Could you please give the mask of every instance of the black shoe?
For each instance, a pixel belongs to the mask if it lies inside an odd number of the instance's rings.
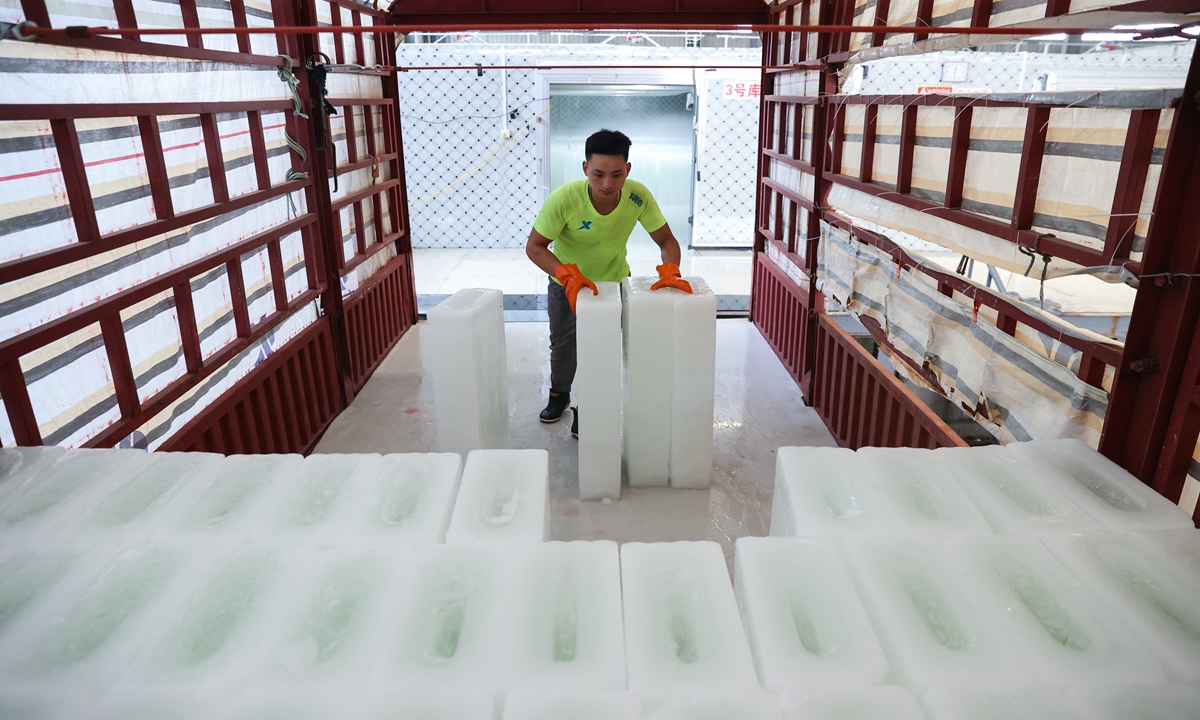
[[[573,416],[571,428],[571,436],[578,439],[579,435],[578,433],[579,421],[579,412],[577,407],[573,407],[572,412]]]
[[[542,422],[547,423],[557,422],[569,405],[570,401],[570,397],[569,393],[561,393],[551,390],[550,392],[547,406],[541,412],[539,417]]]

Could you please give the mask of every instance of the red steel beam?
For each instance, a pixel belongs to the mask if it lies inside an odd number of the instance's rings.
[[[1017,180],[1012,217],[1013,227],[1018,230],[1025,230],[1031,227],[1035,209],[1050,112],[1049,107],[1035,106],[1029,108],[1027,117],[1022,154]]]
[[[1145,482],[1156,481],[1161,488],[1170,487],[1174,479],[1167,476],[1155,481],[1157,467],[1177,467],[1174,457],[1161,455],[1175,404],[1190,390],[1180,385],[1200,317],[1200,177],[1200,110],[1195,99],[1200,91],[1200,55],[1194,51],[1182,98],[1174,114],[1173,126],[1161,170],[1159,189],[1142,259],[1142,279],[1136,295],[1125,346],[1125,357],[1114,382],[1099,450]],[[1176,454],[1185,452],[1190,456],[1196,438],[1176,440]]]
[[[13,360],[0,364],[0,396],[3,400],[17,446],[38,446],[43,444],[39,426],[29,395],[18,357]]]
[[[901,125],[897,177],[897,192],[906,194],[911,192],[911,184],[913,168],[918,107],[914,106],[903,109]]]
[[[873,167],[878,114],[878,106],[872,105],[866,107],[861,146],[859,182],[868,184],[872,182]]]
[[[138,390],[129,354],[126,336],[119,310],[99,320],[109,365],[109,371],[113,381],[115,394],[122,417],[131,417],[138,409],[140,404]]]
[[[207,161],[212,191],[215,203],[224,203],[229,201],[229,197],[223,152],[215,114],[208,113],[199,115],[204,141]]]
[[[247,15],[244,0],[230,0],[230,5],[234,26],[241,28],[248,27],[247,22]],[[248,35],[238,35],[237,38],[238,49],[239,53],[250,54],[251,50]]]
[[[182,352],[185,360],[185,366],[188,373],[197,373],[204,364],[195,313],[193,297],[190,282],[192,276],[186,276],[174,285],[172,289],[180,331]]]
[[[169,182],[169,175],[166,164],[157,116],[153,115],[142,115],[137,118],[144,159],[156,218],[161,221],[169,221],[175,217]]]
[[[948,172],[945,194],[945,207],[950,208],[961,208],[965,179],[965,172],[969,146],[972,116],[972,107],[964,107],[957,110],[953,125]]]
[[[1115,260],[1128,258],[1140,210],[1161,113],[1155,110],[1133,110],[1131,114],[1117,180],[1110,217],[1104,242],[1104,255]]]
[[[100,239],[93,200],[86,169],[82,158],[80,142],[74,119],[54,119],[50,122],[79,244],[84,246]]]

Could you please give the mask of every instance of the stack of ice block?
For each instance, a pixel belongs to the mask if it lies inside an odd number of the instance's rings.
[[[463,289],[429,310],[426,334],[430,346],[438,431],[439,450],[463,454],[479,448],[507,448],[509,443],[506,348],[505,344],[502,291],[488,289]]]
[[[576,341],[578,364],[574,387],[581,416],[579,422],[579,490],[581,499],[619,499],[621,484],[621,416],[622,308],[620,283],[597,283],[599,295],[582,292],[577,301]]]
[[[739,598],[761,678],[768,689],[789,683],[799,696],[806,680],[823,678],[816,670],[787,671],[801,663],[829,663],[837,654],[821,655],[824,640],[848,627],[829,624],[831,606],[846,618],[860,599],[870,623],[849,621],[849,627],[869,628],[886,656],[885,668],[865,684],[889,681],[918,693],[929,718],[1076,718],[1129,717],[1111,707],[1134,708],[1147,696],[1167,698],[1147,705],[1148,717],[1200,717],[1200,706],[1190,688],[1200,680],[1200,535],[1184,512],[1081,442],[1069,440],[941,450],[786,448],[779,449],[771,534],[800,537],[776,548],[748,538],[738,542]],[[784,706],[784,717],[833,717],[810,702]],[[836,578],[843,557],[856,592],[850,595]],[[819,605],[814,587],[852,599]],[[820,537],[837,539],[842,555],[820,550]]]
[[[656,278],[636,277],[623,281],[625,301],[625,330],[627,391],[625,425],[627,467],[631,486],[669,485],[673,487],[708,488],[711,478],[715,379],[716,297],[701,277],[688,277],[693,294],[668,288],[650,292]]]

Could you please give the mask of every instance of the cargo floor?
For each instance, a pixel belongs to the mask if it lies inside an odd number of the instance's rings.
[[[578,499],[576,441],[570,437],[569,413],[556,424],[543,424],[537,419],[549,388],[548,327],[545,323],[507,323],[506,332],[512,447],[548,449],[550,456],[550,482],[546,524],[548,540],[607,539],[628,541],[714,540],[721,543],[731,565],[734,540],[745,535],[765,535],[769,528],[776,448],[787,445],[836,445],[817,413],[803,404],[801,392],[755,327],[745,319],[718,320],[713,483],[707,491],[623,487],[621,500],[610,505]],[[401,339],[348,409],[338,416],[314,450],[319,453],[382,453],[438,451],[432,377],[427,377],[428,353],[421,348],[422,322]]]

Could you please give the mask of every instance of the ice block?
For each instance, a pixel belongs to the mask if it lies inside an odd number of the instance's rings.
[[[542,692],[524,691],[513,692],[508,695],[502,720],[562,720],[567,717],[576,720],[640,720],[640,703],[634,694],[622,690],[605,692],[587,691],[563,692],[547,694]]]
[[[716,314],[717,298],[701,277],[687,277],[694,293],[665,288],[658,291],[673,294],[674,314],[672,337],[672,368],[670,486],[680,488],[708,488],[711,482],[715,385]]]
[[[1145,539],[1164,550],[1166,555],[1181,567],[1186,569],[1194,577],[1200,580],[1200,529],[1185,530],[1157,531],[1139,533],[1138,536]]]
[[[304,459],[299,454],[283,455],[233,455],[225,458],[207,474],[195,476],[164,510],[161,521],[153,534],[154,539],[169,541],[193,541],[203,538],[204,544],[241,542],[257,529],[276,507],[272,504],[278,485],[291,484],[298,474]]]
[[[699,692],[740,691],[759,687],[720,545],[710,542],[647,543],[627,543],[621,546],[621,562],[628,689],[658,697]]]
[[[22,548],[0,555],[0,642],[7,632],[25,616],[44,604],[54,589],[60,585],[72,570],[88,562],[96,562],[95,553],[91,553],[92,557],[82,548]]]
[[[573,387],[580,412],[579,431],[579,490],[581,499],[619,498],[621,486],[621,369],[622,360],[621,313],[621,287],[619,283],[597,282],[598,296],[585,291],[578,295],[576,337],[578,365]]]
[[[643,713],[648,720],[780,720],[780,705],[776,697],[759,689],[750,689],[738,693],[724,692],[712,692],[669,697],[646,715],[647,708],[643,706]]]
[[[408,690],[402,693],[370,695],[364,700],[361,714],[353,716],[358,720],[495,720],[495,702],[492,693],[465,692],[460,689],[424,692]]]
[[[784,720],[842,720],[846,718],[869,718],[873,720],[925,720],[914,694],[906,688],[895,686],[881,686],[869,689],[845,690],[814,694],[800,704],[789,706],[785,704],[783,715]]]
[[[567,690],[624,690],[626,683],[620,571],[617,543],[611,541],[539,543],[523,549],[517,559],[508,645],[511,655],[503,665],[512,672],[510,687],[550,694]]]
[[[991,535],[992,531],[986,520],[940,462],[937,454],[930,450],[907,448],[883,448],[867,447],[857,451],[871,480],[900,534],[930,534],[934,535],[957,534]]]
[[[1100,531],[1073,535],[1045,536],[1043,541],[1094,595],[1101,596],[1122,621],[1157,652],[1169,676],[1179,682],[1200,683],[1200,605],[1195,601],[1200,595],[1200,581],[1183,566],[1173,560],[1159,547],[1133,535]]]
[[[350,490],[347,531],[355,541],[382,547],[422,545],[443,542],[461,477],[462,459],[457,453],[412,453],[386,455],[375,461]]]
[[[52,533],[56,528],[71,525],[75,515],[83,511],[86,506],[69,502],[86,492],[100,492],[102,488],[126,476],[148,461],[148,454],[140,450],[80,449],[65,452],[50,464],[40,463],[36,471],[22,474],[19,485],[15,483],[5,493],[3,506],[0,510],[0,532],[30,534]]]
[[[1182,509],[1081,441],[1070,439],[1062,440],[1010,443],[1005,449],[1032,473],[1036,473],[1106,526],[1115,530],[1148,530],[1193,529],[1193,521]]]
[[[278,536],[286,543],[300,543],[312,546],[332,547],[344,543],[346,535],[354,532],[362,521],[352,502],[354,495],[373,478],[378,477],[381,458],[378,454],[314,454],[307,457],[297,468],[293,476],[275,484],[270,502],[273,518],[261,523],[251,537],[258,542],[273,542]]]
[[[544,537],[545,506],[548,484],[548,454],[546,450],[474,450],[468,456],[446,538],[447,543],[485,542],[522,543],[541,543]]]
[[[363,689],[380,650],[379,633],[390,624],[396,578],[405,576],[405,555],[364,548],[360,550],[340,549],[318,553],[307,562],[311,567],[278,609],[281,621],[264,642],[257,670],[267,684]]]
[[[1088,720],[1200,720],[1200,688],[1193,685],[1171,685],[1155,687],[1122,686],[1118,685],[1094,686],[1075,686],[1067,688],[1065,694],[1071,704],[1083,710]]]
[[[425,335],[430,343],[439,447],[440,451],[464,454],[482,448],[507,448],[509,443],[507,368],[502,291],[475,288],[461,290],[429,310]]]
[[[1041,682],[1062,685],[1078,682],[1107,682],[1137,684],[1162,684],[1167,678],[1152,649],[1128,630],[1125,619],[1112,613],[1101,598],[1089,591],[1034,537],[963,538],[951,548],[993,617],[1007,619],[1010,641],[1024,647]]]
[[[623,319],[625,370],[624,458],[630,487],[668,486],[670,469],[674,301],[670,293],[649,291],[657,277],[630,277],[623,281]]]
[[[227,700],[212,697],[210,691],[197,686],[167,687],[127,685],[120,685],[83,713],[72,715],[86,720],[155,720],[168,717],[172,720],[208,720],[215,717],[221,717]]]
[[[1071,532],[1101,528],[1099,524],[1086,512],[1035,473],[1024,467],[1001,446],[972,448],[940,448],[934,452],[969,496],[996,534],[1034,534],[1048,532]]]
[[[369,684],[372,692],[395,692],[400,689],[494,694],[503,686],[500,663],[512,612],[505,600],[509,597],[512,561],[511,550],[498,546],[474,545],[434,545],[413,550],[411,565],[397,577],[401,593],[392,606],[393,626],[377,629],[377,638],[383,649]]]
[[[52,464],[66,452],[64,448],[52,445],[45,446],[0,448],[0,501],[9,490],[18,486],[29,476]]]
[[[845,559],[890,665],[889,680],[919,692],[934,684],[1019,684],[1033,681],[1028,656],[1012,643],[1004,625],[981,603],[978,589],[972,588],[939,543],[908,538],[894,537],[846,540],[843,546]]]
[[[242,547],[229,552],[221,552],[203,561],[167,611],[164,620],[156,624],[155,635],[136,658],[127,677],[128,682],[140,685],[208,687],[215,693],[223,684],[241,680],[257,669],[257,650],[272,631],[279,606],[291,597],[296,576],[306,563],[294,553],[282,549]]]
[[[735,589],[761,685],[771,693],[790,689],[800,693],[849,687],[867,687],[881,684],[889,672],[887,662],[837,548],[831,540],[745,537],[736,540]]]
[[[811,536],[834,537],[861,535],[891,534],[896,532],[895,526],[884,507],[876,489],[868,480],[860,458],[850,449],[815,447],[782,447],[777,453],[775,489],[772,503],[771,534],[775,536]]]
[[[925,692],[921,700],[927,720],[1044,720],[1091,720],[1091,716],[1086,714],[1065,697],[1061,688],[1038,685],[1029,685],[1007,688],[996,688],[988,685],[970,686],[937,685]]]

